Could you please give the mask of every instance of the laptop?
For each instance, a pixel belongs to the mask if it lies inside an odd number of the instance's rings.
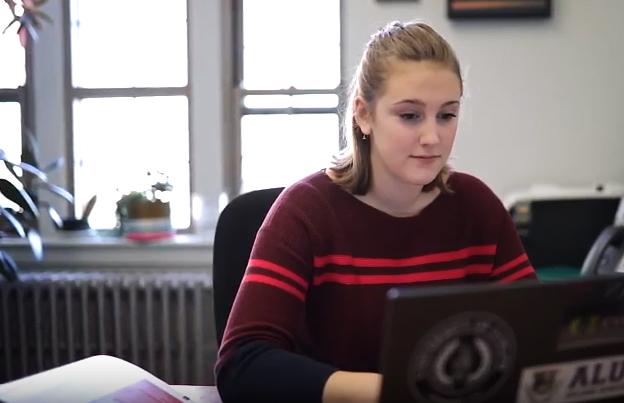
[[[513,403],[624,402],[624,275],[609,275],[546,283],[522,283],[506,285],[473,285],[427,288],[398,288],[389,291],[381,357],[382,387],[380,403],[416,402],[437,403]]]

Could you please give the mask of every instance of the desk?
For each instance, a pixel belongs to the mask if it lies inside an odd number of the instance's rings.
[[[189,398],[194,402],[199,403],[222,403],[219,395],[215,386],[201,386],[179,385],[172,385],[173,388],[179,393]]]
[[[221,403],[216,386],[168,385],[148,372],[128,362],[111,356],[99,355],[84,359],[14,381],[0,385],[0,399],[9,403],[57,402],[72,403],[96,402],[107,403],[115,401],[131,402],[148,401],[172,401],[171,397],[176,396],[176,401],[180,401],[184,396],[196,403]]]

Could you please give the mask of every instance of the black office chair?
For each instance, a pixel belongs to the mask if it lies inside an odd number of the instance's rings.
[[[611,225],[604,229],[597,238],[587,256],[584,262],[581,272],[581,276],[590,276],[617,273],[622,271],[624,264],[624,226]]]
[[[214,299],[213,303],[217,342],[220,346],[227,319],[247,265],[256,234],[271,206],[284,188],[276,188],[257,190],[237,196],[224,208],[219,217],[216,228],[213,250],[213,289]]]

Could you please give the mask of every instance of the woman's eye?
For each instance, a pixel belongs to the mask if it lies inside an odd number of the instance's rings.
[[[438,114],[439,119],[446,121],[452,120],[453,119],[457,117],[458,116],[454,113],[443,113],[439,115]]]
[[[415,113],[403,113],[399,115],[402,120],[406,120],[409,121],[418,119],[420,115],[419,115]]]

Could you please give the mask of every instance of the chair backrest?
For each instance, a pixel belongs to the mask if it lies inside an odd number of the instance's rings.
[[[227,320],[235,297],[246,268],[254,241],[258,230],[273,203],[284,188],[276,188],[257,190],[237,196],[224,208],[219,217],[216,228],[213,250],[213,272],[214,314],[217,342],[220,346]]]
[[[582,276],[587,276],[608,274],[617,273],[624,273],[624,226],[619,226],[613,225],[604,229],[597,238],[587,256],[584,262],[581,273]]]

